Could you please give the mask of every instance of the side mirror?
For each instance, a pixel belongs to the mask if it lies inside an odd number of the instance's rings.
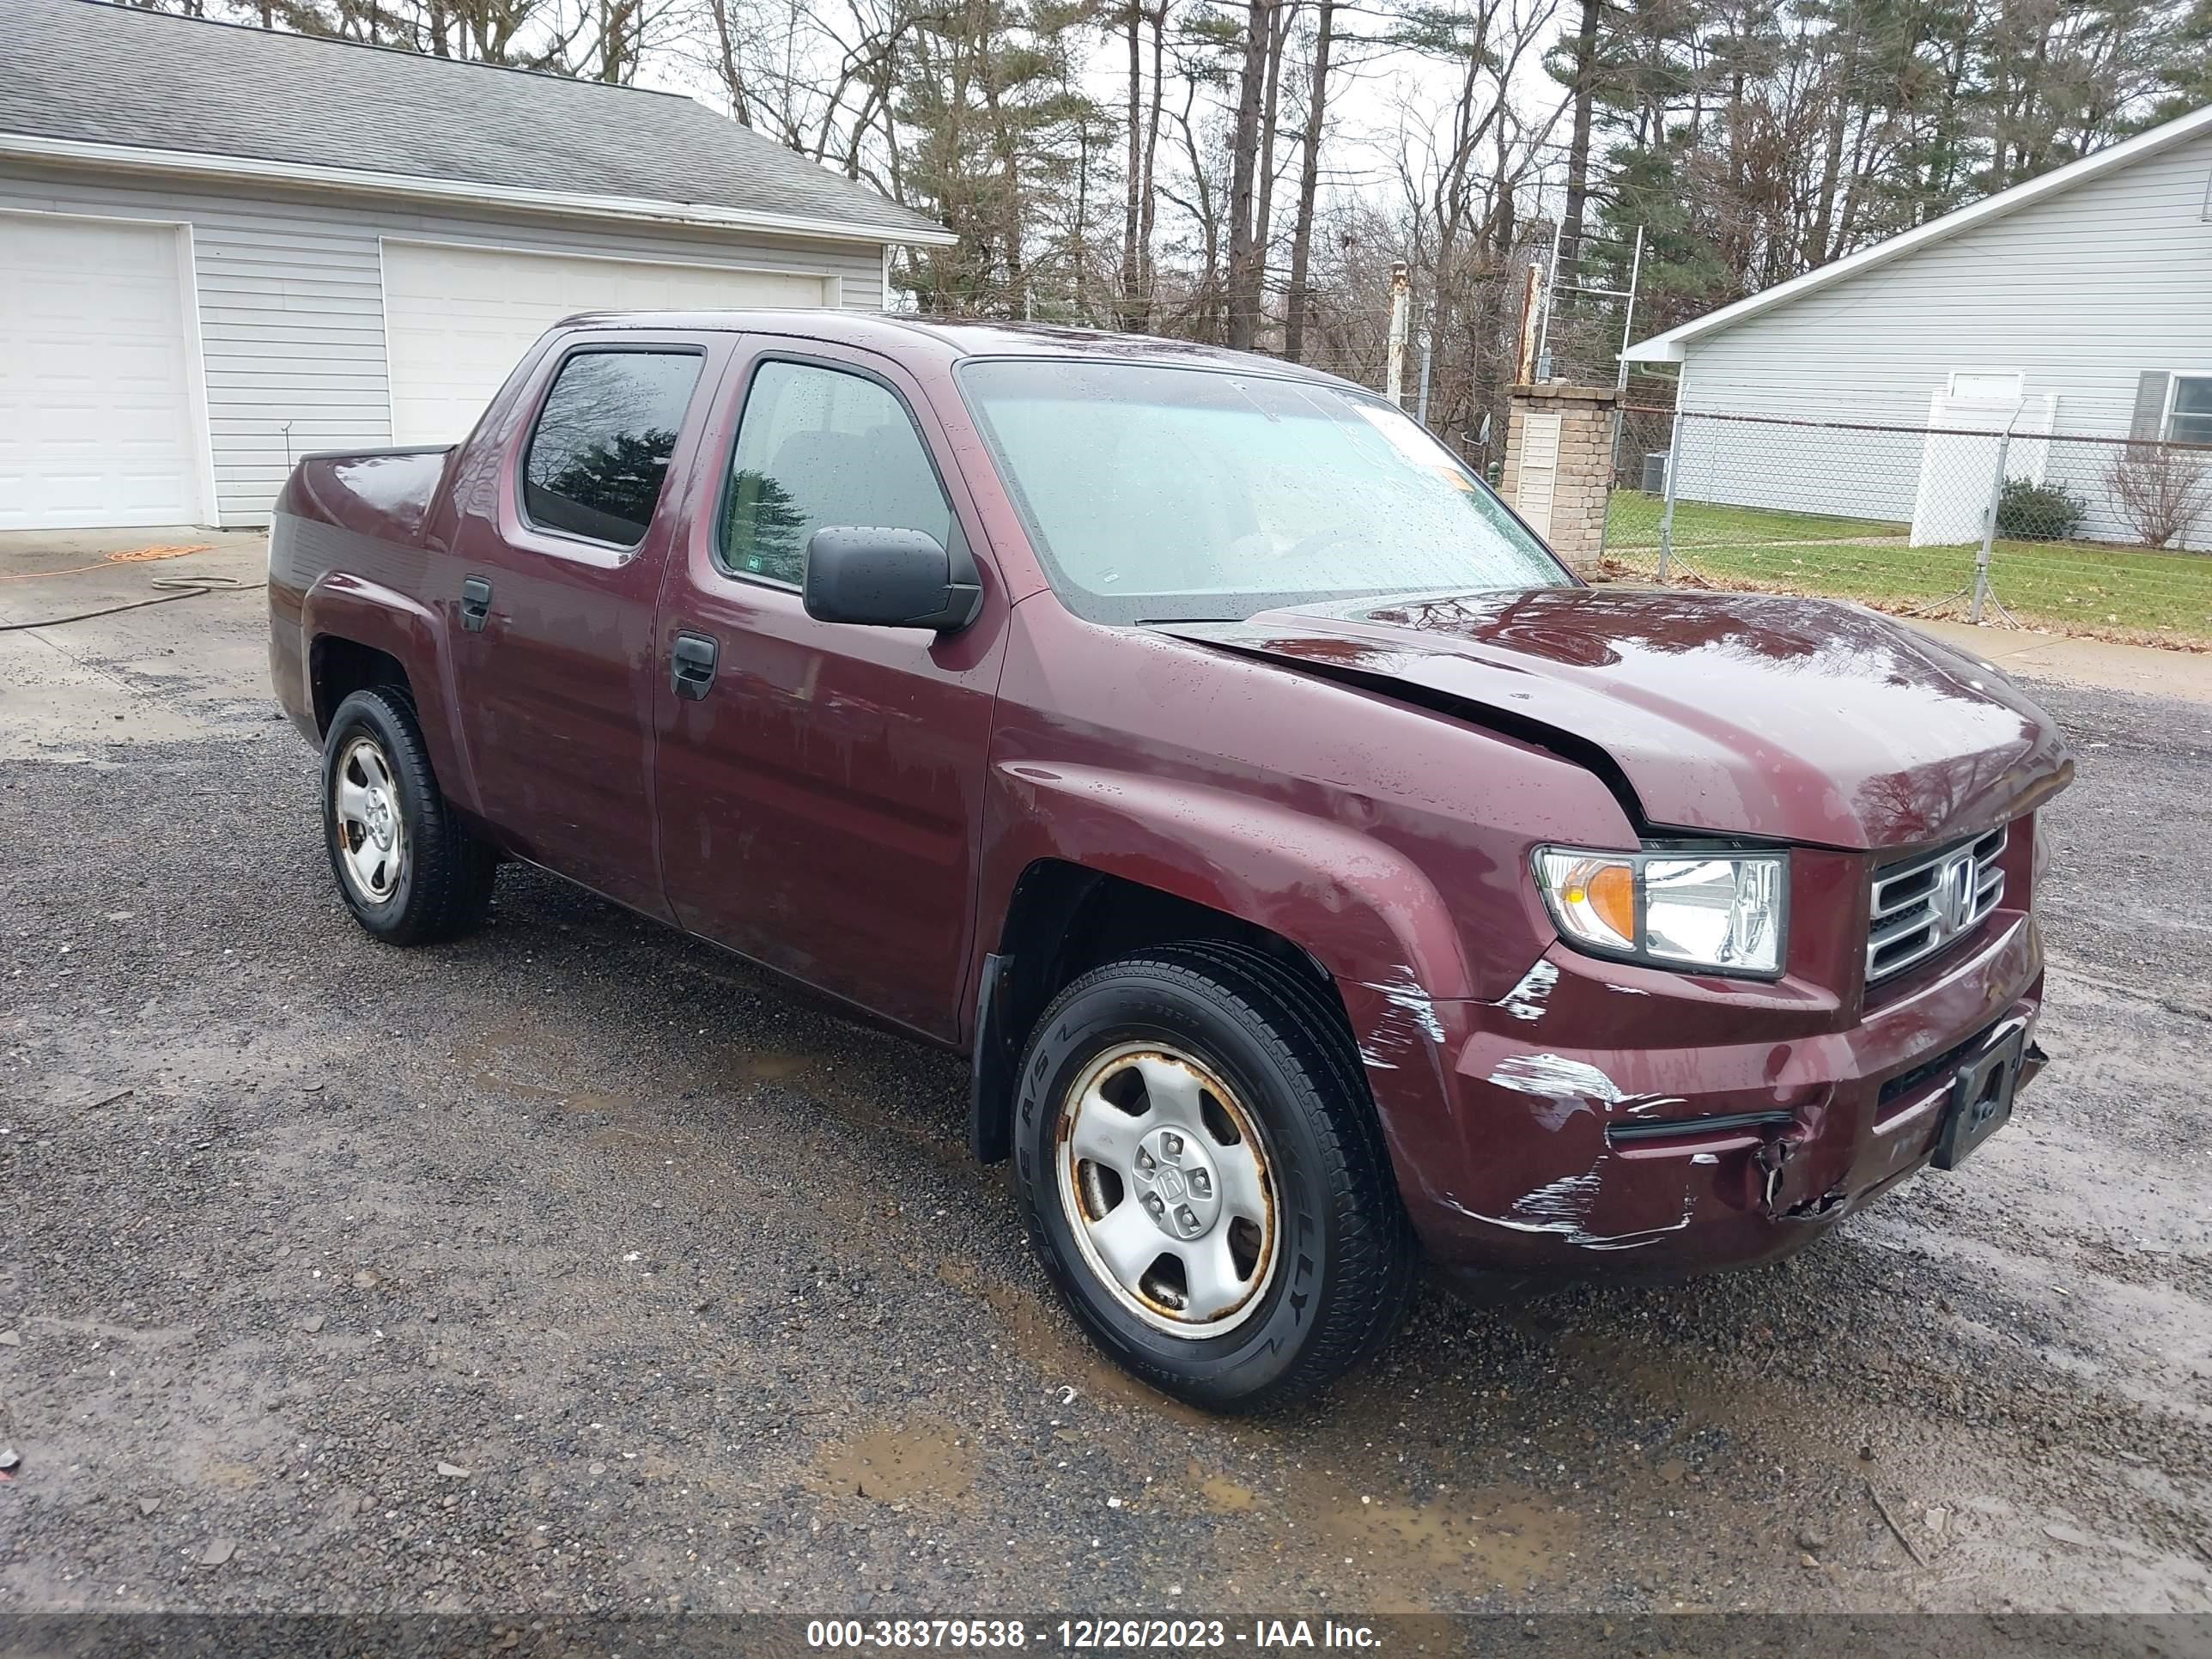
[[[895,528],[825,526],[808,543],[802,591],[806,614],[818,621],[954,631],[972,623],[981,608],[982,592],[975,561],[964,546],[950,551],[927,532]]]

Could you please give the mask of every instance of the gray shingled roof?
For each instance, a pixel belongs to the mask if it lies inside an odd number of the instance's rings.
[[[89,0],[8,0],[0,9],[0,132],[337,167],[524,189],[701,205],[729,211],[818,219],[896,232],[939,229],[931,221],[678,95],[529,73],[132,9]]]

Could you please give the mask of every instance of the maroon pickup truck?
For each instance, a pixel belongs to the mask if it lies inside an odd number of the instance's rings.
[[[324,754],[323,819],[337,889],[368,931],[398,945],[450,938],[483,916],[499,862],[523,859],[973,1060],[973,1152],[1014,1161],[1020,1210],[1072,1312],[1115,1359],[1160,1388],[1218,1410],[1273,1405],[1325,1383],[1386,1336],[1425,1258],[1488,1290],[1571,1273],[1710,1268],[1779,1256],[1925,1164],[1949,1169],[2004,1121],[2039,1053],[2038,815],[2073,769],[2052,724],[1990,667],[1854,607],[1782,598],[1587,587],[1456,459],[1394,406],[1336,379],[1264,359],[1126,336],[811,313],[582,316],[548,333],[459,447],[309,457],[283,492],[270,544],[273,679],[285,710]]]

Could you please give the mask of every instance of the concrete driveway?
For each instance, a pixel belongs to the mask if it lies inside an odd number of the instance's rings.
[[[1427,1295],[1401,1339],[1316,1411],[1267,1422],[1213,1422],[1155,1397],[1094,1358],[1025,1255],[1005,1176],[965,1161],[960,1064],[844,1021],[736,963],[526,869],[504,873],[492,927],[459,945],[405,953],[372,945],[338,904],[319,843],[314,758],[267,702],[259,596],[211,595],[0,639],[0,1438],[21,1460],[0,1491],[0,1608],[1048,1610],[2212,1608],[2212,1176],[2201,1080],[2212,1063],[2211,743],[2202,704],[2052,686],[2082,775],[2056,811],[2048,1072],[2008,1127],[1956,1176],[1923,1175],[1790,1263],[1686,1286],[1577,1291],[1490,1314]],[[259,538],[147,532],[121,547],[212,543],[210,552],[0,584],[0,623],[144,599],[153,574],[259,575]],[[0,546],[0,575],[98,562],[52,541]]]

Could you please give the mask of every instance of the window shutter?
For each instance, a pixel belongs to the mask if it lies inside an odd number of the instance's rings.
[[[2157,440],[2163,437],[2163,422],[2171,375],[2163,372],[2146,371],[2140,374],[2130,434],[2130,438],[2139,440]]]

